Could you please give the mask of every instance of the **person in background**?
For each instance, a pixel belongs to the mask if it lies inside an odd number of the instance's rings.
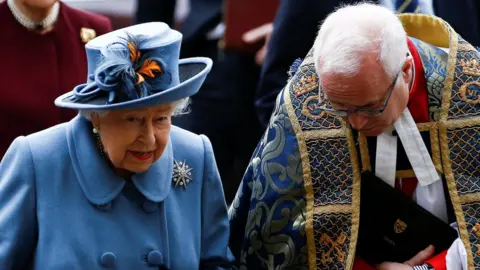
[[[480,46],[480,2],[476,0],[457,0],[453,1],[449,0],[431,0],[435,15],[445,20],[464,38],[470,42],[474,46]]]
[[[230,248],[244,269],[256,268],[271,269],[281,268],[300,269],[429,269],[446,269],[465,270],[479,267],[478,209],[480,164],[478,157],[480,121],[479,90],[480,72],[478,68],[480,53],[441,19],[432,15],[409,14],[396,16],[390,9],[375,4],[364,3],[342,7],[330,14],[321,26],[313,46],[302,63],[296,63],[291,69],[291,78],[277,98],[275,109],[264,136],[257,147],[229,212],[231,228]],[[460,235],[447,250],[437,250],[431,245],[405,262],[384,262],[378,265],[367,265],[356,253],[359,225],[361,221],[360,204],[361,172],[373,173],[445,223],[457,229]],[[292,29],[292,37],[305,29]]]
[[[211,68],[212,62],[207,58],[179,59],[181,34],[161,22],[128,27],[93,39],[86,46],[89,80],[54,100],[57,106],[77,110],[81,113],[70,121],[27,136],[20,136],[12,143],[0,165],[0,265],[3,270],[26,269],[153,269],[230,269],[233,258],[228,248],[229,227],[226,204],[211,145],[207,137],[196,135],[171,125],[171,116],[183,113],[189,97],[197,92]]]
[[[212,70],[198,94],[192,97],[191,109],[194,114],[184,115],[173,120],[173,124],[195,133],[207,135],[212,142],[224,188],[227,202],[230,203],[234,197],[245,168],[248,164],[251,155],[262,132],[257,119],[254,107],[254,93],[257,85],[260,68],[256,63],[254,54],[225,51],[219,48],[219,42],[223,37],[224,32],[222,0],[194,0],[186,1],[164,0],[139,0],[136,18],[137,23],[153,21],[163,21],[172,26],[177,25],[184,38],[182,42],[182,57],[203,56],[211,58],[214,64]],[[183,12],[177,12],[181,7]],[[220,122],[223,128],[218,128]]]
[[[0,93],[2,97],[0,101],[0,122],[5,128],[0,129],[0,159],[14,138],[21,135],[26,135],[69,120],[74,116],[74,112],[56,108],[53,103],[54,98],[60,94],[68,91],[87,78],[87,65],[84,44],[94,37],[111,31],[111,25],[109,20],[102,16],[75,9],[57,0],[7,0],[0,3],[0,38],[2,42],[0,49],[0,58],[8,64],[3,67],[0,73]]]

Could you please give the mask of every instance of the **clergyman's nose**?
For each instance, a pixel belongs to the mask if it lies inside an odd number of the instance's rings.
[[[361,130],[365,125],[368,121],[368,119],[367,117],[356,114],[350,114],[348,117],[348,121],[354,130]]]

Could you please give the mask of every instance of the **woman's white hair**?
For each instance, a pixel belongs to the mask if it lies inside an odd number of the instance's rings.
[[[362,67],[362,61],[365,53],[369,52],[378,53],[378,59],[387,75],[393,79],[401,69],[408,51],[407,36],[402,24],[395,14],[390,10],[381,6],[365,2],[360,4],[344,6],[329,15],[325,20],[321,26],[314,45],[314,57],[315,67],[319,75],[331,73],[349,76],[353,76],[359,73]]]
[[[189,111],[190,98],[188,97],[183,99],[176,101],[172,103],[174,107],[174,111],[172,116],[177,116],[185,114],[187,114],[191,111]],[[79,112],[82,116],[88,120],[91,120],[91,113],[94,113],[101,117],[107,115],[109,111],[107,110],[80,110]]]

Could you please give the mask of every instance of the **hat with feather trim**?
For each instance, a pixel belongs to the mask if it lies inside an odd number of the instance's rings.
[[[58,97],[55,101],[56,106],[81,110],[102,110],[143,108],[176,101],[188,97],[197,93],[212,67],[212,59],[200,57],[196,58],[179,59],[182,36],[179,32],[171,29],[166,23],[152,22],[133,26],[114,31],[91,40],[85,45],[88,63],[88,73],[87,82],[77,86],[71,91]]]

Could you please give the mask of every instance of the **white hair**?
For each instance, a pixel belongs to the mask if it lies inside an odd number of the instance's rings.
[[[185,114],[187,114],[191,111],[189,111],[190,98],[188,97],[183,99],[176,101],[172,103],[174,107],[173,115],[171,116],[177,116]],[[81,115],[86,119],[90,121],[91,121],[91,114],[93,113],[99,116],[100,117],[102,117],[108,114],[110,112],[107,110],[80,110],[79,113]]]
[[[378,59],[387,75],[392,79],[396,76],[402,67],[408,50],[407,39],[407,35],[398,17],[390,10],[381,6],[365,2],[360,4],[344,6],[338,9],[327,17],[321,26],[314,45],[314,59],[316,71],[319,75],[331,73],[349,76],[357,75],[361,71],[363,58],[367,52],[378,54]]]

